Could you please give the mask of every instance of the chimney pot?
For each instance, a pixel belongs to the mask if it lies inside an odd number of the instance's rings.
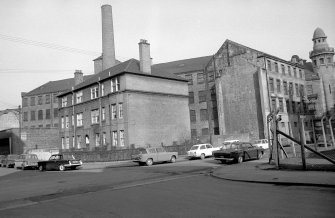
[[[75,70],[74,77],[75,82],[75,86],[83,82],[83,74],[81,70]]]

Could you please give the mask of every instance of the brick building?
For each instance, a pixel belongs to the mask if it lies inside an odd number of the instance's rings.
[[[106,69],[74,87],[70,90],[59,95],[59,107],[60,131],[62,142],[62,150],[71,148],[92,150],[96,148],[101,149],[126,148],[146,146],[152,146],[171,145],[175,142],[186,141],[190,136],[187,80],[158,68],[151,69],[150,44],[143,40],[139,43],[140,51],[140,61],[132,59]]]

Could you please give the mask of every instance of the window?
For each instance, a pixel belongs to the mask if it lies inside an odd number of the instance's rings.
[[[294,95],[293,84],[291,81],[289,84],[289,95],[293,96]]]
[[[288,95],[288,92],[287,81],[283,81],[283,86],[284,94],[287,95]]]
[[[106,132],[103,132],[102,137],[102,144],[104,147],[107,143],[106,136]]]
[[[95,144],[96,146],[100,146],[100,135],[101,134],[97,133],[95,135]]]
[[[111,106],[112,120],[117,118],[116,109],[116,104],[115,104],[111,105]]]
[[[275,63],[275,72],[279,73],[277,72],[279,72],[278,66],[278,63],[276,61]]]
[[[320,58],[320,64],[324,64],[324,58]]]
[[[282,63],[281,65],[281,68],[282,74],[285,74],[285,67]]]
[[[281,91],[281,83],[280,79],[278,79],[276,80],[277,86],[277,92],[280,93]]]
[[[201,121],[208,120],[208,118],[207,109],[200,109],[200,119]]]
[[[280,112],[284,112],[283,101],[283,99],[281,98],[279,98],[279,110]]]
[[[63,116],[61,118],[61,128],[64,129],[65,125],[65,120]]]
[[[273,78],[270,77],[269,80],[269,84],[270,92],[274,92],[274,83]]]
[[[92,88],[91,89],[91,99],[95,99],[99,97],[99,91],[97,86]]]
[[[101,114],[102,118],[102,121],[104,121],[106,116],[105,117],[106,114],[105,107],[102,107],[102,113],[101,111],[102,115]]]
[[[91,122],[92,124],[96,124],[99,123],[99,111],[97,108],[96,110],[92,110],[91,113]]]
[[[65,138],[63,136],[61,139],[62,149],[65,149]]]
[[[288,73],[291,77],[291,68],[292,67],[288,66]]]
[[[299,86],[300,85],[296,84],[295,85],[296,96],[299,97],[300,96],[299,93]]]
[[[308,85],[307,84],[306,89],[308,95],[313,94],[313,86],[312,85]]]
[[[66,115],[65,120],[65,128],[69,128],[69,119],[68,115]]]
[[[191,122],[196,122],[196,111],[194,110],[190,110],[190,118]]]
[[[62,97],[62,107],[66,107],[67,105],[67,97],[65,96],[66,97]]]
[[[189,92],[189,104],[194,104],[194,92]]]
[[[113,131],[112,134],[112,144],[113,146],[117,146],[118,144],[118,136],[117,131]]]
[[[30,97],[30,106],[35,106],[35,97]]]
[[[328,63],[331,63],[332,62],[331,57],[328,57],[327,60]]]
[[[101,96],[104,96],[104,84],[101,84]]]
[[[35,115],[35,111],[31,111],[31,115],[30,120],[32,121],[36,120]]]
[[[24,107],[28,106],[28,98],[23,98],[22,106]]]
[[[120,130],[120,145],[122,148],[125,144],[124,143],[124,130]]]
[[[329,83],[329,92],[331,95],[331,85]]]
[[[71,98],[71,105],[74,105],[74,95],[72,93]]]
[[[303,98],[305,92],[304,91],[304,85],[300,84],[300,93]]]
[[[296,68],[293,68],[294,76],[295,77],[297,77],[297,73]]]
[[[303,76],[302,75],[302,71],[303,70],[299,69],[299,77],[302,78]]]
[[[59,94],[55,93],[53,95],[53,101],[54,103],[58,103],[58,99],[57,95]]]
[[[43,100],[42,96],[38,96],[38,105],[42,105],[43,104]]]
[[[315,60],[313,60],[314,65],[316,66],[317,65],[317,61]]]
[[[57,118],[58,116],[58,109],[56,107],[54,110],[54,118]]]
[[[193,84],[193,81],[192,74],[186,74],[185,77],[186,80],[188,80],[188,84],[191,85]]]
[[[290,107],[290,103],[289,99],[286,99],[286,111],[287,113],[291,113]]]
[[[83,118],[83,113],[79,113],[75,116],[77,116],[77,126],[82,126],[83,124],[82,120]]]
[[[285,122],[281,122],[281,128],[284,129],[285,129]]]
[[[296,104],[293,100],[292,103],[292,113],[296,113]]]
[[[195,129],[191,129],[191,137],[193,138],[197,137],[197,130]]]
[[[46,104],[50,104],[50,95],[48,94],[46,95],[45,96],[45,102]]]
[[[271,98],[271,107],[272,105],[271,111],[275,111],[277,109],[276,100],[275,98]]]
[[[65,141],[66,145],[65,143],[65,149],[69,149],[69,137],[66,137],[66,143]]]
[[[120,107],[118,107],[119,111],[119,119],[122,119],[123,117],[123,104],[121,103],[120,102],[118,106]]]
[[[271,61],[269,60],[267,60],[267,66],[269,71],[271,71],[272,70]]]
[[[202,128],[202,135],[204,136],[209,135],[209,129],[207,128]]]
[[[82,101],[83,92],[81,91],[80,91],[76,93],[76,103],[81,103]]]
[[[38,110],[38,120],[43,120],[43,110]]]
[[[297,122],[294,122],[294,127],[297,127]]]
[[[199,99],[199,103],[204,102],[206,102],[206,93],[207,95],[206,91],[199,91],[198,94]]]
[[[112,78],[111,83],[111,92],[114,92],[119,91],[120,87],[119,81],[119,77],[114,77],[116,78]]]
[[[204,83],[204,74],[202,73],[198,73],[197,76],[197,83],[200,84]]]
[[[23,115],[23,121],[28,121],[28,112],[24,112]]]
[[[51,117],[51,111],[50,113],[51,110],[50,109],[46,109],[46,112],[45,119],[50,119]],[[42,114],[42,116],[43,116],[43,115]]]
[[[214,73],[215,72],[211,71],[209,72],[208,73],[208,82],[210,82],[214,81]]]

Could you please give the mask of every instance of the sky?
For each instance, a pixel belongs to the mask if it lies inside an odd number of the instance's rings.
[[[85,75],[92,74],[94,69],[93,60],[102,53],[101,32],[101,4],[112,4],[113,12],[114,36],[116,58],[122,62],[131,58],[139,59],[138,42],[142,39],[149,40],[153,64],[204,56],[213,55],[227,39],[275,56],[288,61],[293,54],[309,61],[309,53],[312,49],[312,38],[314,30],[318,27],[322,28],[328,37],[328,43],[331,47],[335,47],[335,1],[331,0],[168,0],[15,0],[0,0],[0,110],[18,107],[22,104],[21,92],[28,92],[50,81],[73,78],[75,70],[81,70]]]

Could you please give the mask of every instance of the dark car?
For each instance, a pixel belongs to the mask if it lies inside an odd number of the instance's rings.
[[[82,161],[77,159],[75,159],[73,155],[58,154],[54,154],[46,161],[39,161],[38,164],[38,168],[40,171],[49,170],[55,170],[64,171],[67,169],[73,169],[73,170],[82,165]]]
[[[6,159],[6,155],[0,155],[0,167],[2,167]]]
[[[3,162],[2,165],[4,167],[10,168],[14,168],[15,164],[15,160],[20,156],[15,154],[10,154],[10,156],[9,154]]]
[[[236,161],[234,162],[240,163],[246,160],[253,159],[261,159],[264,153],[264,149],[260,147],[252,145],[251,143],[247,142],[235,142],[225,149],[221,149],[213,152],[213,155],[215,159],[220,161],[223,163],[231,161]]]

